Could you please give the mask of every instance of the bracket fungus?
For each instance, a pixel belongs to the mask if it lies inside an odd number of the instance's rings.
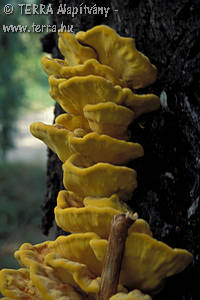
[[[79,154],[73,154],[63,165],[63,181],[65,188],[71,191],[75,192],[79,195],[83,197],[91,196],[104,197],[108,197],[115,193],[117,193],[120,197],[120,199],[126,200],[130,198],[132,192],[137,186],[136,176],[136,172],[132,169],[122,166],[118,166],[107,163],[94,163]]]
[[[182,271],[192,260],[192,255],[188,251],[181,249],[173,249],[162,242],[158,241],[145,232],[136,232],[131,231],[128,235],[126,242],[120,276],[120,283],[130,289],[137,288],[145,292],[153,294],[158,293],[166,278]],[[96,256],[102,263],[105,255],[108,242],[107,240],[100,239],[98,240],[93,240],[91,245]],[[130,274],[136,274],[131,276]]]
[[[130,200],[137,183],[135,170],[125,166],[128,161],[141,157],[144,153],[143,147],[137,143],[130,142],[128,128],[131,122],[141,115],[158,109],[160,105],[159,97],[153,94],[136,95],[135,90],[152,84],[156,79],[157,71],[148,58],[137,50],[133,38],[120,37],[112,28],[102,25],[83,32],[79,32],[75,35],[65,32],[59,32],[59,39],[58,46],[65,59],[54,59],[43,57],[41,61],[44,71],[49,75],[50,95],[61,105],[65,112],[57,117],[54,125],[48,125],[38,122],[31,125],[30,129],[32,134],[44,142],[51,150],[55,152],[63,163],[63,182],[66,189],[59,192],[55,209],[55,219],[58,226],[71,234],[67,236],[60,236],[54,241],[47,241],[36,245],[24,244],[15,253],[15,257],[23,268],[18,270],[0,270],[0,289],[6,300],[13,299],[39,300],[98,299],[103,280],[104,264],[108,243],[112,238],[112,219],[121,214],[133,215],[132,211],[125,201]],[[173,249],[165,244],[154,239],[148,223],[142,219],[136,219],[127,229],[119,267],[118,278],[115,285],[116,289],[106,300],[140,300],[152,300],[151,296],[159,292],[166,278],[181,271],[191,263],[192,255],[188,251],[180,249]]]
[[[19,299],[42,300],[42,297],[40,297],[39,293],[32,283],[30,279],[30,275],[28,270],[24,268],[20,268],[22,269],[14,270],[8,269],[4,269],[0,271],[0,288],[3,295],[12,299]]]
[[[95,50],[90,47],[81,45],[72,33],[71,35],[69,32],[65,32],[59,31],[58,34],[59,34],[59,38],[58,45],[61,52],[65,58],[66,64],[74,66],[72,65],[80,64],[89,59],[90,58],[96,58],[97,56]]]
[[[69,79],[57,78],[52,75],[49,77],[50,89],[50,94],[62,107],[66,111],[70,113],[78,115],[82,115],[84,106],[88,104],[97,104],[103,102],[111,101],[117,104],[121,104],[126,97],[127,92],[118,85],[114,85],[108,80],[103,77],[94,75],[82,76],[76,76]]]
[[[56,123],[55,125],[47,125],[40,122],[35,123],[31,124],[30,129],[31,133],[36,137],[44,142],[50,149],[56,153],[61,161],[64,162],[73,154],[80,153],[82,156],[87,157],[94,162],[102,162],[115,164],[119,165],[124,164],[131,160],[141,157],[144,153],[143,148],[140,144],[136,143],[128,142],[111,137],[107,135],[100,135],[94,132],[92,132],[87,134],[82,128],[82,136],[77,136],[77,128],[73,131],[67,129],[62,125]],[[112,149],[112,151],[108,150]]]
[[[57,225],[67,232],[75,233],[84,232],[94,232],[102,238],[108,238],[110,231],[111,222],[114,216],[115,215],[123,213],[130,212],[130,208],[121,201],[119,199],[118,194],[113,194],[110,198],[92,197],[88,197],[84,198],[82,205],[71,204],[70,197],[70,193],[65,190],[59,192],[57,200],[57,205],[55,208],[55,218]],[[145,233],[151,236],[152,234],[150,230],[149,225],[142,219],[137,219],[132,225],[129,229],[129,233],[132,232],[140,232]]]
[[[122,213],[123,211],[127,211],[127,209],[120,206],[117,209],[105,204],[100,207],[95,206],[95,200],[90,202],[87,206],[79,207],[71,207],[68,203],[68,195],[67,191],[61,191],[58,196],[57,201],[57,205],[55,209],[55,217],[57,225],[61,227],[65,231],[73,233],[84,232],[94,232],[103,238],[108,238],[110,230],[110,225],[114,215]],[[65,207],[63,207],[63,202],[65,202]],[[107,201],[102,200],[103,203]]]
[[[76,35],[77,40],[84,44],[89,46],[96,50],[99,60],[102,64],[107,65],[114,69],[117,77],[124,81],[130,87],[136,89],[147,86],[153,83],[156,79],[157,74],[157,70],[155,66],[151,64],[148,58],[136,49],[134,39],[130,38],[121,37],[111,28],[102,24],[101,26],[97,26],[85,32],[80,31]]]
[[[93,75],[100,76],[112,82],[114,86],[115,85],[118,85],[123,86],[123,85],[120,80],[116,77],[115,72],[113,69],[108,66],[104,65],[103,65],[95,59],[89,59],[82,64],[73,66],[69,66],[63,61],[59,59],[52,59],[48,57],[43,56],[41,60],[41,63],[45,72],[46,72],[48,76],[53,75],[58,78],[67,78],[65,79],[71,78],[75,76],[84,76]]]
[[[83,129],[87,132],[89,132],[91,131],[87,120],[86,120],[84,116],[70,114],[68,113],[64,113],[60,115],[55,119],[55,124],[61,125],[65,127],[65,128],[70,130],[73,131],[78,128],[82,128]]]
[[[11,299],[43,300],[45,299],[50,300],[59,300],[66,299],[82,300],[84,299],[81,294],[76,291],[71,285],[65,284],[54,275],[54,270],[50,267],[42,265],[37,263],[33,263],[30,268],[30,270],[25,269],[14,270],[4,269],[0,271],[0,287],[3,295]],[[7,299],[6,297],[2,299]]]
[[[85,117],[88,121],[91,130],[99,134],[105,134],[109,136],[118,138],[119,139],[127,139],[127,127],[132,121],[134,117],[134,112],[127,108],[121,105],[116,104],[111,102],[107,102],[105,103],[99,103],[95,105],[89,104],[85,106],[83,112]]]
[[[118,293],[111,297],[110,300],[152,300],[152,298],[148,295],[143,294],[143,293],[139,290],[136,289],[128,293]]]

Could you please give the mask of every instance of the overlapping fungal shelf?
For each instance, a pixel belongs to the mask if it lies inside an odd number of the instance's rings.
[[[50,95],[59,103],[66,113],[57,117],[54,125],[46,125],[40,122],[31,124],[31,133],[36,137],[42,140],[51,150],[55,152],[63,163],[63,179],[65,190],[59,192],[55,209],[55,217],[57,225],[65,231],[70,232],[70,236],[60,236],[54,241],[48,241],[37,245],[23,244],[15,254],[16,258],[24,268],[17,270],[1,270],[0,275],[0,287],[5,299],[96,299],[100,285],[102,268],[107,246],[111,223],[114,215],[128,212],[132,213],[126,202],[131,199],[132,194],[137,185],[136,171],[126,166],[128,161],[141,157],[144,153],[142,146],[137,143],[129,142],[129,124],[141,115],[159,109],[159,99],[155,94],[138,95],[135,90],[152,84],[156,79],[157,70],[155,66],[150,63],[149,59],[136,49],[133,39],[121,37],[112,29],[106,26],[97,26],[85,32],[79,32],[75,35],[65,32],[59,32],[59,48],[65,60],[43,57],[41,61],[44,71],[49,75]],[[173,249],[153,238],[149,226],[145,220],[137,219],[129,229],[121,270],[117,295],[113,295],[110,299],[145,300],[150,300],[152,295],[159,292],[166,278],[183,270],[192,260],[192,256],[188,251],[180,249]]]

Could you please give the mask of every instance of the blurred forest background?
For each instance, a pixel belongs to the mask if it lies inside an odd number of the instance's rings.
[[[45,113],[50,111],[54,101],[48,95],[48,82],[47,77],[41,68],[40,61],[42,54],[40,39],[45,33],[4,33],[2,29],[2,25],[30,25],[34,22],[38,24],[48,24],[49,20],[49,16],[39,15],[21,15],[19,7],[17,8],[18,1],[8,1],[16,8],[14,14],[6,15],[3,12],[3,8],[8,2],[4,0],[0,4],[1,11],[0,22],[0,55],[1,59],[0,86],[0,269],[5,267],[12,268],[17,267],[17,263],[13,257],[13,253],[23,242],[38,243],[46,239],[41,233],[39,227],[41,215],[40,208],[44,195],[45,183],[45,146],[43,149],[43,156],[39,154],[32,157],[32,141],[35,142],[35,138],[31,136],[26,140],[25,151],[23,149],[22,141],[19,137],[27,138],[30,123],[34,121],[40,121],[41,119],[38,114],[42,111]],[[26,3],[39,3],[39,1],[26,1]],[[50,114],[49,120],[53,119],[53,114]],[[39,148],[40,150],[40,141],[38,141]]]

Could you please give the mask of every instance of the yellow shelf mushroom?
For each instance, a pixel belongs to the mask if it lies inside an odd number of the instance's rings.
[[[30,277],[36,287],[40,289],[39,277],[41,271],[46,279],[41,283],[46,286],[48,281],[48,276],[56,282],[62,280],[63,284],[73,286],[83,292],[97,294],[99,290],[101,272],[108,242],[107,240],[102,238],[93,232],[77,233],[66,236],[60,236],[54,241],[49,241],[33,246],[29,244],[22,245],[15,255],[20,264],[30,270]],[[135,288],[151,294],[157,293],[163,285],[163,283],[167,277],[180,272],[192,261],[192,256],[188,251],[180,249],[173,249],[163,243],[158,241],[151,236],[151,232],[147,223],[143,220],[138,220],[130,227],[126,243],[125,250],[123,258],[119,283],[131,290]]]
[[[73,66],[74,65],[83,63],[87,60],[91,58],[96,58],[97,56],[95,50],[90,47],[86,46],[84,46],[78,42],[74,35],[68,32],[63,32],[59,31],[58,34],[59,34],[59,38],[58,45],[61,52],[65,58],[66,63]]]
[[[56,153],[61,161],[64,162],[69,159],[72,154],[79,153],[83,156],[87,158],[87,157],[94,162],[105,162],[115,164],[124,164],[131,160],[138,158],[143,156],[144,151],[141,145],[137,143],[126,142],[106,135],[100,135],[94,132],[89,133],[87,134],[83,129],[77,128],[73,131],[66,129],[63,125],[57,124],[51,125],[47,125],[40,122],[36,122],[31,124],[30,129],[31,133],[36,137],[44,142],[50,149]],[[81,136],[77,135],[81,130]]]
[[[68,113],[64,113],[60,115],[55,119],[55,124],[61,125],[68,129],[72,131],[78,128],[82,128],[83,129],[87,132],[91,132],[91,130],[89,126],[88,121],[83,115],[75,115]]]
[[[129,293],[118,293],[111,297],[109,300],[152,300],[152,298],[148,295],[143,294],[142,292],[136,289],[134,290]]]
[[[160,99],[154,94],[137,95],[133,90],[145,87],[152,83],[156,80],[157,71],[155,66],[150,63],[149,59],[136,49],[134,39],[121,37],[111,28],[101,25],[84,32],[79,32],[75,35],[68,32],[59,32],[58,46],[65,60],[43,57],[41,61],[44,71],[49,75],[50,93],[51,97],[59,103],[66,113],[57,117],[54,125],[48,125],[38,122],[31,125],[30,129],[32,134],[43,141],[51,150],[55,152],[63,163],[63,182],[66,190],[60,191],[55,209],[55,218],[58,226],[72,234],[65,236],[60,236],[54,241],[48,241],[35,245],[25,243],[15,253],[15,257],[24,268],[17,270],[0,270],[0,289],[6,300],[17,299],[38,300],[42,299],[55,300],[80,299],[96,300],[100,287],[102,270],[113,216],[123,213],[131,214],[132,210],[124,202],[131,199],[133,191],[137,187],[136,172],[125,165],[128,161],[144,156],[143,148],[140,144],[129,142],[129,124],[141,115],[158,109],[160,105]],[[154,239],[148,223],[142,219],[138,219],[129,227],[122,263],[117,293],[109,300],[151,300],[151,296],[142,293],[147,292],[152,295],[159,292],[166,278],[181,271],[191,263],[193,257],[188,251],[180,249],[173,249],[165,244]]]
[[[0,289],[3,295],[12,299],[20,299],[37,300],[42,300],[42,297],[40,296],[38,291],[34,286],[30,279],[30,275],[28,270],[24,268],[23,268],[16,270],[8,269],[4,269],[0,271]]]
[[[83,200],[84,206],[88,206],[101,207],[99,208],[106,207],[110,207],[116,210],[118,210],[124,213],[128,212],[132,211],[131,210],[125,202],[121,201],[118,195],[116,194],[114,194],[109,197],[85,197]]]
[[[88,197],[84,198],[83,203],[78,205],[71,201],[72,193],[65,190],[59,192],[57,200],[57,205],[55,208],[55,218],[57,225],[67,232],[75,233],[86,232],[93,232],[97,234],[102,238],[108,238],[113,217],[118,214],[129,212],[131,211],[129,207],[119,200],[117,193],[108,198]],[[140,232],[145,233],[151,236],[152,234],[150,230],[149,225],[145,221],[141,219],[137,219],[129,229],[129,233],[132,232]]]
[[[76,34],[76,39],[82,43],[95,49],[98,54],[98,58],[101,63],[109,66],[115,70],[116,76],[126,82],[128,86],[135,89],[147,86],[153,83],[156,79],[157,74],[157,70],[155,66],[150,63],[149,59],[136,49],[134,39],[130,38],[121,37],[111,28],[102,24],[101,26],[97,26],[91,29],[86,32],[81,31]]]
[[[42,57],[42,65],[45,71],[49,76],[50,94],[62,107],[67,113],[57,117],[55,122],[58,129],[37,124],[32,126],[38,129],[36,136],[40,138],[55,151],[63,162],[64,184],[66,190],[59,193],[55,210],[56,223],[64,230],[76,235],[81,233],[94,232],[99,236],[90,240],[90,246],[99,262],[103,262],[107,241],[101,238],[108,238],[112,219],[114,215],[130,211],[130,208],[121,203],[131,198],[133,190],[137,187],[136,172],[122,165],[132,159],[143,156],[143,148],[138,144],[128,142],[129,136],[128,127],[130,123],[141,115],[158,109],[160,105],[159,98],[153,94],[140,95],[134,93],[132,89],[142,88],[152,83],[156,80],[157,71],[155,66],[150,63],[149,59],[137,50],[133,39],[121,37],[112,29],[104,25],[95,27],[85,32],[80,32],[75,35],[59,33],[59,47],[66,60],[64,61]],[[143,219],[138,219],[129,229],[126,249],[121,272],[120,282],[130,289],[139,288],[155,293],[160,287],[165,277],[180,271],[190,263],[192,256],[185,250],[173,250],[168,246],[153,239],[149,226]],[[65,265],[66,269],[76,270],[78,275],[73,275],[73,280],[87,292],[97,291],[98,287],[96,279],[89,280],[91,269],[86,267],[87,264],[79,265],[81,261],[76,261],[76,265],[71,264],[70,259],[51,252],[49,262],[51,266]],[[148,299],[150,298],[135,291],[123,296],[129,299],[141,298]],[[57,130],[61,130],[59,140],[49,133],[59,134]],[[182,257],[182,265],[178,258]],[[43,133],[37,134],[42,129]],[[156,260],[158,265],[155,270]],[[101,276],[97,271],[96,276]],[[78,277],[83,279],[77,281]],[[80,274],[85,274],[81,278]],[[163,259],[159,258],[163,255]]]
[[[94,275],[94,273],[90,272],[87,265],[82,263],[76,262],[62,257],[55,253],[48,254],[45,260],[46,264],[52,267],[58,275],[58,277],[62,279],[64,282],[66,279],[66,273],[71,275],[74,281],[73,285],[82,290],[82,292],[96,294],[99,292],[99,288],[100,278]],[[67,277],[67,281],[69,280]]]
[[[41,299],[48,300],[64,300],[62,299],[84,300],[84,297],[79,293],[70,285],[65,283],[58,278],[57,279],[56,273],[54,269],[48,266],[36,263],[32,263],[30,267],[30,276],[32,281],[34,285],[37,289],[42,297]]]
[[[36,122],[31,124],[30,129],[32,135],[38,138],[44,142],[50,149],[56,153],[61,161],[66,161],[74,152],[70,145],[69,138],[70,135],[73,135],[73,132],[70,131],[60,126],[60,127],[57,126],[47,125],[40,122]]]
[[[44,56],[43,56],[41,60],[41,63],[44,70],[47,74],[48,76],[53,75],[58,78],[64,78],[68,79],[77,76],[84,76],[93,75],[100,76],[112,82],[113,85],[118,85],[123,86],[123,82],[122,82],[116,77],[115,72],[113,69],[108,66],[100,64],[96,59],[89,59],[82,64],[80,64],[73,66],[68,66],[63,60],[57,59],[52,59],[48,57]]]
[[[121,204],[116,208],[111,207],[105,203],[100,207],[95,206],[96,201],[94,200],[90,201],[87,206],[79,207],[75,207],[70,205],[68,200],[69,196],[69,192],[64,190],[59,193],[57,200],[57,205],[55,208],[55,218],[57,225],[65,231],[73,233],[88,232],[94,232],[103,238],[108,238],[110,230],[110,225],[114,215],[119,214],[127,210],[127,208],[123,208]],[[106,199],[110,198],[105,198],[101,201],[106,203]]]
[[[63,165],[63,181],[65,188],[71,191],[75,192],[79,195],[83,197],[91,196],[102,197],[108,197],[117,192],[121,200],[129,200],[133,191],[137,187],[136,172],[132,169],[122,166],[118,166],[107,163],[94,163],[79,154],[73,154]]]
[[[33,262],[43,263],[45,258],[47,254],[51,253],[55,253],[60,255],[64,258],[77,262],[83,263],[87,265],[91,271],[95,274],[99,274],[101,269],[101,263],[97,260],[90,247],[90,240],[94,239],[98,239],[100,238],[97,234],[90,232],[86,233],[74,234],[73,235],[63,236],[58,237],[55,241],[47,241],[37,245],[33,246],[30,244],[23,244],[18,251],[15,252],[15,257],[19,262],[23,266],[30,267]]]
[[[30,270],[25,269],[14,270],[4,269],[0,271],[0,286],[2,294],[9,298],[1,298],[4,299],[16,299],[39,300],[45,300],[43,299],[52,300],[57,300],[68,299],[81,300],[86,299],[69,284],[65,284],[55,276],[53,268],[37,263],[32,263]]]
[[[49,77],[50,91],[50,95],[61,105],[63,109],[69,113],[77,115],[82,115],[84,106],[88,104],[96,104],[109,101],[119,104],[123,103],[124,99],[125,99],[127,94],[126,90],[117,85],[113,85],[110,81],[100,76],[93,75],[83,76],[79,76],[73,77],[69,79],[57,78],[52,75]]]
[[[134,117],[134,112],[126,107],[110,102],[105,103],[91,104],[86,105],[83,110],[85,118],[87,119],[91,130],[99,134],[103,134],[120,139],[128,139],[127,126],[133,121]]]
[[[55,276],[57,280],[61,280],[65,284],[73,286],[77,289],[87,292],[98,293],[99,288],[98,277],[101,273],[102,263],[97,260],[90,245],[90,240],[100,238],[96,233],[82,233],[80,234],[74,234],[67,236],[61,236],[54,241],[47,241],[37,245],[23,244],[18,251],[15,252],[15,257],[21,265],[29,269],[32,277],[36,275],[34,283],[39,289],[39,278],[42,277],[38,273],[42,270],[46,279],[44,283],[45,287],[49,273],[50,279]]]
[[[160,242],[153,238],[148,234],[140,232],[135,232],[131,231],[128,235],[125,248],[120,276],[120,283],[130,289],[137,288],[145,292],[152,293],[150,294],[158,293],[163,286],[163,284],[166,278],[182,271],[192,262],[192,256],[190,252],[182,249],[173,249],[162,242]],[[103,263],[104,258],[108,242],[109,241],[101,239],[95,240],[95,239],[90,242],[91,247],[92,247],[97,259]]]
[[[41,64],[44,70],[48,76],[53,75],[58,78],[63,78],[62,73],[61,73],[63,68],[68,67],[69,67],[67,63],[61,59],[53,59],[46,56],[43,56],[41,59]]]

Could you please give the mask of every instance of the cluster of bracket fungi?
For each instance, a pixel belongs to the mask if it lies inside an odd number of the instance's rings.
[[[42,123],[32,123],[30,132],[49,146],[58,156],[63,163],[64,185],[66,189],[59,192],[55,214],[56,224],[71,235],[65,236],[60,236],[54,241],[47,241],[37,245],[24,244],[15,253],[15,257],[23,268],[16,270],[4,269],[0,271],[0,288],[5,300],[12,299],[46,299],[50,300],[85,299],[97,299],[101,278],[102,267],[108,243],[108,239],[112,220],[115,215],[125,213],[132,213],[125,201],[130,200],[133,190],[137,187],[136,172],[125,166],[128,161],[143,156],[143,149],[140,144],[128,142],[129,136],[128,125],[143,113],[150,112],[159,108],[159,98],[153,94],[140,95],[132,92],[145,87],[156,81],[157,69],[150,63],[149,59],[137,50],[132,38],[121,37],[111,28],[101,25],[84,32],[79,32],[75,35],[67,32],[59,32],[59,48],[65,60],[42,57],[42,64],[44,71],[49,75],[50,95],[59,103],[66,113],[58,116],[53,125],[46,125]],[[109,299],[151,300],[153,295],[159,292],[166,278],[183,270],[192,260],[192,256],[188,251],[180,249],[173,249],[165,244],[154,239],[148,224],[142,219],[137,219],[130,227],[127,236],[119,280],[118,292]]]

